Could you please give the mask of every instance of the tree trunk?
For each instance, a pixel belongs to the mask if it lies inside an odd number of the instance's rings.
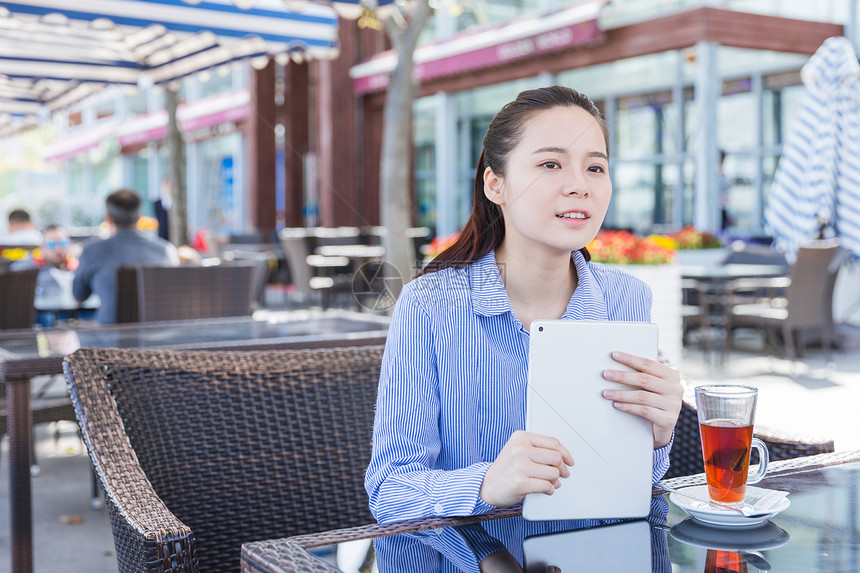
[[[168,87],[164,87],[165,105],[168,117],[168,128],[167,137],[169,160],[169,175],[172,198],[172,203],[168,212],[169,228],[169,236],[173,244],[177,246],[188,244],[188,239],[186,197],[183,174],[185,163],[184,145],[177,121],[178,91]]]
[[[411,141],[412,107],[417,89],[412,76],[414,67],[413,54],[419,35],[431,12],[428,0],[420,0],[415,2],[407,20],[397,23],[395,15],[386,20],[386,30],[397,55],[397,63],[391,75],[383,111],[383,127],[380,172],[380,216],[382,225],[387,231],[384,242],[387,261],[396,267],[405,283],[415,274],[415,254],[412,240],[406,236],[411,223],[411,189],[410,170],[412,147]],[[399,296],[400,284],[392,295]]]

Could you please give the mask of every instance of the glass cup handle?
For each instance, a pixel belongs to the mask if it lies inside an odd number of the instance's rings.
[[[761,439],[753,437],[751,444],[751,449],[756,448],[759,454],[759,463],[757,473],[748,477],[746,484],[754,484],[764,479],[769,461],[769,453],[767,447]]]

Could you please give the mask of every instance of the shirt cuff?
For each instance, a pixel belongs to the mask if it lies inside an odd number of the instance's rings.
[[[654,450],[653,457],[653,466],[652,483],[657,483],[665,475],[669,468],[670,464],[670,454],[674,439],[675,433],[673,429],[672,435],[668,444],[658,449]]]
[[[462,470],[450,472],[444,482],[436,491],[436,497],[433,507],[433,514],[440,517],[478,515],[496,508],[480,499],[480,489],[485,475],[491,464],[487,461],[471,465],[466,472]]]

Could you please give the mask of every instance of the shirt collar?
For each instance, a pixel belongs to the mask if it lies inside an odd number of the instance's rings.
[[[571,255],[577,272],[577,287],[561,319],[578,320],[609,320],[608,311],[602,290],[592,271],[592,267],[580,251],[573,251]]]
[[[476,313],[485,316],[494,316],[513,311],[506,291],[502,277],[496,262],[494,250],[490,250],[487,254],[473,263],[470,268],[470,290],[472,306]]]
[[[492,316],[513,312],[500,271],[496,263],[495,252],[492,250],[470,266],[470,289],[472,305],[475,313],[485,316]],[[571,256],[577,272],[578,283],[577,288],[569,302],[562,319],[577,320],[608,320],[608,312],[602,291],[592,272],[591,268],[580,251],[572,251]]]

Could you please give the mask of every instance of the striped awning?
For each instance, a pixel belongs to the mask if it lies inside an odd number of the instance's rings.
[[[337,53],[337,12],[331,7],[308,1],[294,12],[281,0],[256,0],[251,8],[240,8],[231,0],[208,0],[192,3],[180,0],[19,0],[0,4],[0,126],[19,124],[78,100],[106,84],[133,85],[170,83],[200,71],[214,70],[240,60],[251,59],[252,63],[265,63],[271,56],[281,61],[336,57]]]
[[[776,245],[793,259],[800,245],[817,237],[823,226],[825,235],[837,235],[843,247],[860,257],[860,65],[851,42],[843,37],[833,37],[825,41],[804,67],[801,74],[806,89],[797,119],[785,142],[764,213],[766,224],[773,234]]]

